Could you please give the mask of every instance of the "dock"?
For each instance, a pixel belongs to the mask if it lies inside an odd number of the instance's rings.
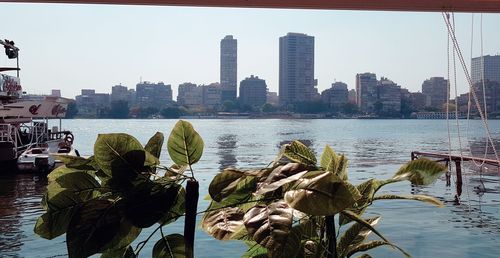
[[[455,162],[456,172],[456,189],[455,202],[459,203],[459,199],[461,195],[463,182],[462,177],[462,167],[461,169],[462,162],[468,162],[473,161],[482,163],[486,165],[494,166],[500,169],[500,162],[497,160],[477,157],[465,156],[453,155],[445,153],[438,153],[426,152],[412,151],[411,154],[411,160],[417,159],[421,157],[433,159],[438,162],[445,162],[447,167],[450,162]],[[450,175],[451,174],[447,173],[446,178],[446,185],[449,186],[451,185],[450,179]]]

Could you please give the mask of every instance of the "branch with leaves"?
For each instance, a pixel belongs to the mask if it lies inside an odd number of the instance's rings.
[[[375,225],[380,221],[380,217],[366,218],[361,217],[373,201],[399,199],[421,201],[440,206],[441,202],[433,197],[421,195],[402,196],[394,195],[375,195],[385,185],[407,180],[415,184],[431,184],[447,169],[437,163],[424,159],[414,160],[403,166],[392,178],[385,180],[371,179],[356,186],[348,182],[348,159],[343,155],[339,155],[327,145],[321,156],[319,164],[312,150],[297,140],[283,146],[278,156],[268,167],[251,170],[226,169],[216,175],[209,187],[211,203],[203,218],[202,228],[216,239],[223,240],[242,240],[250,247],[242,257],[348,257],[381,246],[389,246],[399,251],[405,256],[410,257],[408,253],[391,242],[376,229]],[[381,239],[368,241],[367,237],[372,232]],[[371,257],[366,253],[359,257]],[[350,228],[342,229],[347,223]]]
[[[35,233],[49,240],[65,233],[69,258],[87,257],[101,252],[101,258],[118,257],[137,257],[147,242],[159,231],[162,237],[154,245],[152,257],[193,257],[193,245],[183,236],[179,234],[164,235],[162,228],[186,214],[196,214],[196,208],[192,203],[197,203],[198,197],[189,197],[199,190],[189,186],[190,182],[197,182],[192,167],[202,156],[204,145],[202,139],[189,123],[181,120],[175,126],[170,135],[167,148],[174,165],[167,167],[161,166],[159,160],[165,139],[162,133],[156,133],[144,146],[135,138],[126,134],[100,134],[94,144],[94,155],[88,158],[65,156],[58,156],[65,164],[48,174],[49,184],[42,200],[42,206],[46,212],[36,221]],[[156,225],[156,229],[145,240],[140,242],[134,251],[131,245],[139,236],[142,230]],[[184,231],[194,239],[194,227]],[[181,185],[187,180],[187,189]],[[184,175],[188,169],[191,175]]]

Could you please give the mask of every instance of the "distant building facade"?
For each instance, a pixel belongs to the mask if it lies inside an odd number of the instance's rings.
[[[170,105],[172,102],[172,92],[171,85],[167,85],[162,82],[156,83],[142,82],[136,85],[136,104],[141,107],[152,107],[160,109],[161,108]]]
[[[257,106],[259,107],[265,104],[267,100],[267,86],[265,80],[261,79],[256,76],[251,75],[251,77],[245,79],[240,82],[240,104],[247,105],[252,107]]]
[[[361,113],[373,113],[375,110],[374,105],[377,101],[377,86],[378,82],[377,81],[376,74],[372,73],[364,73],[356,75],[356,102]]]
[[[195,84],[191,83],[184,83],[179,85],[178,89],[177,102],[178,104],[190,109],[199,109],[203,107],[203,89]]]
[[[448,93],[448,80],[442,77],[432,77],[424,81],[422,85],[422,92],[426,98],[426,102],[425,106],[439,110],[442,110],[443,106],[449,100]]]
[[[84,117],[98,117],[102,111],[109,107],[110,103],[110,95],[107,93],[97,93],[92,89],[81,89],[81,95],[75,96],[76,103],[78,107],[78,115]]]
[[[346,84],[342,82],[337,82],[333,83],[331,88],[324,90],[321,94],[321,98],[323,102],[327,104],[330,108],[336,111],[339,111],[349,100],[349,93],[347,84]]]
[[[401,111],[401,87],[392,81],[384,77],[383,76],[379,82],[378,80],[377,91],[377,102],[381,104],[381,112],[388,114],[399,114]]]
[[[236,101],[237,95],[237,41],[232,35],[228,35],[221,40],[220,45],[220,73],[221,95],[221,101]]]
[[[268,103],[274,106],[279,106],[279,99],[278,94],[279,93],[275,92],[268,91],[266,95],[266,103]]]
[[[130,98],[128,88],[125,86],[120,85],[116,85],[112,87],[111,95],[110,96],[111,102],[122,101],[130,102],[129,101]]]
[[[218,110],[222,104],[221,99],[221,85],[218,83],[213,83],[209,85],[203,85],[201,86],[202,90],[202,95],[203,105],[206,109],[211,110]]]
[[[298,33],[288,33],[286,36],[280,37],[279,48],[279,99],[280,105],[286,106],[293,103],[314,100],[318,95],[317,90],[315,87],[317,83],[314,77],[314,37]]]
[[[472,83],[475,84],[483,80],[483,71],[484,73],[484,81],[491,81],[500,82],[500,55],[491,56],[489,55],[485,55],[487,56],[472,58],[471,65],[471,75]]]

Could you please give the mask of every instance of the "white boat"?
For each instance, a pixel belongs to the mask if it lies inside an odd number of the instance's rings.
[[[18,170],[22,172],[39,172],[46,173],[62,164],[62,161],[58,157],[67,155],[70,156],[80,156],[77,150],[73,148],[72,143],[73,136],[71,134],[67,134],[64,138],[48,141],[44,143],[35,145],[26,149],[18,158],[17,165]]]
[[[40,168],[49,170],[57,164],[57,160],[50,156],[59,153],[65,155],[71,155],[77,152],[72,148],[73,136],[70,131],[61,131],[61,119],[65,117],[68,104],[72,100],[53,96],[47,96],[41,100],[35,100],[23,99],[23,93],[19,76],[20,67],[16,67],[0,67],[0,72],[17,71],[16,76],[0,73],[0,170],[12,171],[15,166],[24,168],[25,167]],[[19,49],[15,46],[13,41],[0,40],[0,45],[3,45],[6,53],[9,59],[17,59]],[[54,126],[49,129],[49,119],[59,119],[59,126]]]

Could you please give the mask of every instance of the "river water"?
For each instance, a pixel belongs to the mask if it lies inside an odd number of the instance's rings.
[[[445,120],[262,120],[192,120],[193,125],[204,139],[205,147],[202,159],[193,168],[200,183],[200,196],[205,196],[211,179],[221,168],[232,166],[243,168],[266,166],[275,156],[281,144],[296,139],[308,144],[319,156],[327,143],[338,152],[346,154],[349,159],[349,178],[355,184],[372,177],[383,179],[391,177],[403,163],[410,161],[410,151],[448,151],[448,132]],[[480,171],[464,166],[464,187],[461,204],[455,204],[454,199],[455,194],[454,175],[450,187],[446,186],[445,178],[440,178],[435,184],[425,187],[413,187],[406,181],[383,189],[385,193],[402,194],[428,194],[441,199],[445,204],[444,209],[412,201],[377,201],[369,210],[369,215],[381,215],[382,219],[377,226],[385,236],[416,257],[500,257],[500,172],[492,168]],[[2,172],[0,176],[0,257],[66,257],[65,236],[50,241],[38,237],[32,232],[36,219],[42,212],[40,200],[46,186],[46,180],[41,176],[30,174],[17,174]],[[74,131],[75,145],[82,155],[92,155],[94,142],[98,133],[125,132],[133,135],[144,143],[158,130],[168,136],[176,120],[65,120],[62,127]],[[200,230],[197,230],[195,251],[196,257],[239,257],[247,248],[240,242],[223,242],[213,239]],[[459,138],[456,125],[452,123],[450,135],[453,153],[459,153],[459,141],[463,150],[467,155],[471,144],[476,156],[483,156],[484,136],[480,121],[470,121],[468,138],[466,135],[467,122],[461,121]],[[388,248],[379,248],[369,253],[377,257],[400,257],[400,253]],[[500,139],[500,120],[490,122],[493,139]],[[181,222],[166,227],[166,234],[182,233]],[[151,257],[152,244],[141,252],[141,257]],[[163,164],[169,164],[168,152],[164,149],[161,159]],[[205,209],[208,203],[200,198],[199,209]],[[144,238],[150,231],[145,230],[139,238]]]

